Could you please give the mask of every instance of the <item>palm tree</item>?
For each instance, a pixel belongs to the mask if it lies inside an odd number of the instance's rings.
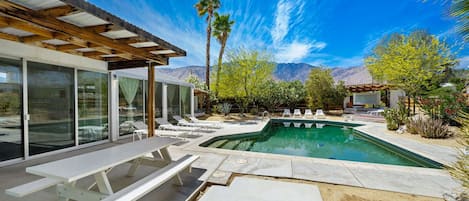
[[[203,16],[207,13],[207,19],[206,17],[207,25],[207,29],[206,27],[207,32],[206,51],[206,85],[208,90],[210,90],[210,82],[209,78],[210,74],[210,50],[211,28],[211,20],[216,9],[220,8],[220,1],[218,0],[199,0],[199,1],[195,6],[197,10],[199,16]],[[207,103],[206,108],[206,112],[210,113],[210,100],[208,100]]]
[[[451,15],[457,18],[458,23],[457,25],[458,33],[459,31],[462,35],[465,41],[469,41],[469,18],[468,14],[469,8],[469,1],[465,0],[454,0],[452,1],[451,10]]]
[[[218,66],[216,75],[215,96],[218,97],[218,92],[220,76],[220,72],[222,67],[222,60],[227,40],[231,31],[231,27],[233,26],[234,22],[235,21],[230,20],[230,15],[220,15],[217,13],[215,13],[215,20],[213,24],[213,26],[214,30],[213,35],[217,40],[220,44],[221,46],[218,59]]]

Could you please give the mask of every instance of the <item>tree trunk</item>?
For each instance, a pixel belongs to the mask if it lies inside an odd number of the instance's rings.
[[[222,43],[221,44],[221,48],[219,53],[218,64],[217,72],[216,77],[216,81],[215,96],[218,98],[219,87],[220,73],[222,66],[222,60],[224,52],[224,49],[226,45],[226,39],[223,39]]]
[[[407,115],[408,116],[410,116],[410,95],[408,95],[407,98],[407,103],[408,101],[407,107],[408,105],[407,110],[408,108]]]
[[[211,20],[213,13],[208,12],[207,23],[207,31],[206,54],[206,74],[205,79],[206,77],[206,82],[207,90],[210,91],[210,78],[209,80],[210,74],[210,48],[211,30]],[[206,112],[207,114],[211,114],[211,109],[210,111],[211,105],[210,95],[207,95],[206,104]]]

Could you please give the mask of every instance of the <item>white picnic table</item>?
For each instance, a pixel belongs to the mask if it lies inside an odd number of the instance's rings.
[[[171,163],[172,161],[167,149],[171,145],[179,142],[182,140],[173,138],[161,137],[153,137],[144,140],[132,142],[72,157],[39,165],[26,168],[26,172],[36,175],[61,181],[57,188],[58,194],[60,200],[67,200],[74,197],[78,194],[87,200],[86,198],[100,199],[106,196],[114,193],[107,176],[107,171],[118,165],[131,161],[133,163],[128,173],[129,177],[133,175],[140,164],[151,165],[157,167],[162,167]],[[94,191],[81,189],[75,187],[75,182],[88,176],[94,176],[100,193]],[[151,152],[153,157],[149,158],[144,157]]]

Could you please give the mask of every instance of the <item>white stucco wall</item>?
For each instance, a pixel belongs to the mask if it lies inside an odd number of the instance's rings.
[[[400,97],[401,97],[405,96],[405,92],[402,90],[399,89],[395,90],[390,90],[390,107],[392,108],[396,108],[398,106],[399,98]]]

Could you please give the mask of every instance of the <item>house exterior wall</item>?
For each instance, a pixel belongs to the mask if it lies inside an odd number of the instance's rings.
[[[402,90],[399,89],[395,90],[390,90],[390,107],[392,108],[396,108],[398,105],[399,101],[399,97],[404,97],[406,95],[404,91]]]
[[[21,141],[19,146],[24,146],[23,156],[12,159],[4,159],[0,158],[0,166],[8,165],[14,163],[20,162],[26,159],[41,157],[57,153],[117,140],[119,137],[119,76],[126,76],[142,80],[146,80],[146,74],[128,74],[116,72],[109,72],[107,69],[107,62],[92,59],[24,44],[0,39],[0,59],[10,59],[19,61],[21,83],[22,89],[21,113],[18,120],[23,122],[18,135],[22,135],[24,139],[15,139],[15,147],[18,143],[16,141]],[[30,89],[28,83],[28,76],[31,80],[32,70],[38,70],[29,64],[33,64],[56,68],[57,70],[43,71],[42,79],[56,79],[58,76],[48,76],[48,73],[59,74],[63,69],[72,74],[67,78],[71,81],[70,90],[66,91],[58,90],[54,95],[52,90],[50,93],[51,98],[44,96],[41,104],[47,106],[40,109],[53,107],[57,103],[51,100],[55,96],[57,100],[66,96],[71,102],[67,104],[72,104],[71,117],[74,118],[71,122],[72,128],[67,135],[74,139],[73,145],[64,148],[60,148],[50,151],[39,152],[39,154],[33,154],[28,142],[35,139],[30,138],[31,132],[28,126],[31,126],[30,117],[28,106],[31,107],[28,95],[31,99]],[[107,108],[107,115],[99,117],[107,119],[107,125],[100,125],[107,128],[107,138],[103,140],[97,140],[81,144],[79,142],[82,138],[78,133],[88,129],[92,130],[94,126],[82,127],[81,124],[90,120],[79,120],[79,96],[87,98],[88,94],[83,92],[83,88],[79,88],[79,81],[83,79],[78,76],[79,72],[89,72],[98,74],[107,77],[107,106],[100,106],[100,108]],[[189,87],[193,90],[194,86],[191,84],[163,77],[157,75],[155,79],[165,84],[172,84]],[[5,142],[11,144],[12,140],[0,136],[0,142]],[[13,74],[5,71],[6,80],[12,79]],[[12,85],[0,80],[0,87],[6,87]],[[49,116],[49,118],[58,118],[61,116]],[[163,108],[163,113],[167,113],[167,108]],[[92,101],[89,103],[99,105],[100,104]],[[166,97],[164,89],[162,97]],[[43,94],[48,94],[47,89]],[[193,92],[190,99],[193,100]],[[193,114],[193,106],[190,113]],[[90,88],[90,90],[95,90],[95,88]]]

